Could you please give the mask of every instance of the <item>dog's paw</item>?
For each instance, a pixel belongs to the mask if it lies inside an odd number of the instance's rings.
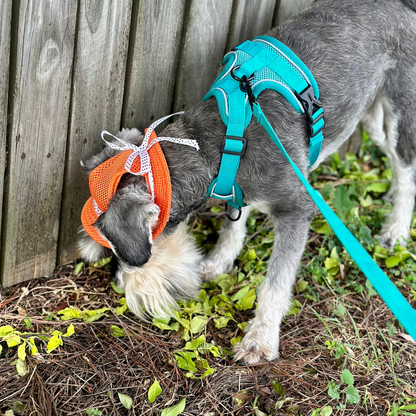
[[[233,264],[232,261],[230,264],[216,261],[214,257],[213,259],[207,257],[201,264],[201,275],[204,282],[210,281],[214,279],[221,274],[231,272]]]
[[[401,227],[396,225],[384,224],[380,232],[379,237],[380,245],[390,251],[395,245],[398,240],[401,246],[406,246],[407,244],[406,240],[410,239],[409,231],[409,227]]]
[[[241,342],[235,345],[234,350],[235,355],[233,360],[237,361],[241,360],[248,364],[255,364],[265,360],[270,361],[277,359],[279,356],[279,339],[277,333],[277,337],[269,337],[267,332],[263,333],[259,336],[257,331],[250,329]]]

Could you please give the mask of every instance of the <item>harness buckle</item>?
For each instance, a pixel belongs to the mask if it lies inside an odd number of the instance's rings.
[[[314,95],[313,87],[309,85],[303,92],[299,93],[295,92],[295,94],[299,101],[300,101],[305,113],[305,115],[308,121],[308,134],[311,139],[317,135],[323,130],[324,126],[320,127],[315,133],[313,128],[318,121],[324,118],[324,114],[323,109],[321,114],[314,119],[313,115],[322,108],[321,101]]]
[[[246,139],[243,137],[233,136],[229,136],[225,135],[223,139],[223,143],[221,151],[224,154],[234,155],[238,156],[242,156],[245,154],[247,143]],[[227,139],[228,140],[233,140],[242,142],[243,146],[241,151],[234,151],[226,150],[225,148]]]
[[[299,94],[295,90],[295,94],[301,103],[309,122],[313,125],[314,121],[312,117],[314,113],[314,105],[318,110],[322,108],[321,102],[315,95],[313,89],[310,84],[304,91]]]

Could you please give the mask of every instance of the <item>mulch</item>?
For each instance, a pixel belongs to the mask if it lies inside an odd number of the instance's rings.
[[[357,293],[344,294],[343,305],[348,304],[348,313],[341,317],[335,313],[340,297],[323,286],[317,287],[321,300],[316,302],[306,300],[302,292],[294,297],[302,304],[301,313],[287,317],[281,329],[281,357],[277,362],[247,366],[233,362],[231,357],[220,358],[206,357],[215,373],[201,380],[190,380],[172,359],[171,352],[182,347],[184,342],[170,332],[161,331],[150,324],[140,322],[130,313],[89,323],[75,321],[63,322],[54,317],[49,322],[46,318],[67,306],[92,309],[118,306],[119,296],[109,286],[111,277],[108,271],[86,269],[78,276],[73,275],[73,263],[58,268],[52,278],[38,279],[3,290],[0,297],[0,325],[12,325],[22,331],[41,333],[57,329],[64,333],[71,322],[75,328],[75,334],[65,340],[64,345],[49,354],[40,348],[38,356],[28,356],[29,374],[23,377],[17,375],[15,365],[16,349],[4,347],[0,359],[0,414],[4,414],[18,400],[26,406],[24,411],[15,411],[15,415],[87,415],[87,409],[97,409],[104,415],[160,415],[163,409],[173,405],[186,397],[186,407],[183,415],[252,415],[256,413],[309,415],[317,408],[332,406],[335,415],[386,415],[403,394],[415,399],[416,345],[404,339],[399,331],[388,337],[386,323],[392,320],[392,315],[377,295],[369,298]],[[328,396],[328,384],[331,379],[338,385],[344,365],[350,369],[355,379],[354,385],[362,396],[359,404],[339,408],[339,404],[345,403],[345,393],[337,401]],[[234,324],[219,330],[209,323],[205,334],[207,339],[230,350],[230,338],[241,333]],[[349,353],[337,359],[325,343],[326,340],[342,340]],[[146,393],[156,377],[164,392],[150,405]],[[133,407],[129,411],[122,406],[117,393],[126,394],[133,398]],[[117,338],[110,333],[112,324],[123,328],[128,336]],[[275,379],[283,388],[277,393],[272,384]],[[31,326],[28,331],[24,319],[30,316]],[[245,320],[249,319],[253,311],[245,311]]]

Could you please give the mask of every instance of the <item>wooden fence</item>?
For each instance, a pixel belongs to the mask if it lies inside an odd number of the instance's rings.
[[[3,174],[0,180],[1,256],[1,282],[7,286],[36,277],[50,275],[56,265],[76,258],[76,242],[82,206],[88,196],[87,180],[79,165],[80,160],[88,157],[101,148],[99,133],[104,129],[115,133],[122,127],[136,127],[143,130],[152,121],[174,111],[185,109],[200,101],[218,73],[223,54],[242,41],[264,33],[283,19],[311,4],[312,0],[39,0],[0,0],[0,170]]]

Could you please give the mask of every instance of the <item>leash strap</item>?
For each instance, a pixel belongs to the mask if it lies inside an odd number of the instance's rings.
[[[313,76],[304,63],[288,48],[283,44],[275,39],[267,36],[260,36],[251,41],[245,41],[224,57],[225,68],[204,98],[204,101],[213,96],[217,99],[222,120],[227,127],[227,131],[223,141],[221,162],[218,176],[213,181],[207,191],[207,196],[225,200],[237,210],[244,206],[243,199],[243,194],[236,180],[237,171],[240,163],[240,158],[244,155],[246,147],[246,139],[242,136],[252,117],[252,106],[259,94],[266,89],[272,89],[284,96],[296,111],[305,115],[308,121],[308,134],[310,138],[309,153],[310,167],[315,163],[319,156],[323,138],[322,131],[324,127],[323,110],[319,100],[319,89]]]
[[[416,341],[416,312],[396,287],[342,222],[326,203],[322,197],[309,183],[287,153],[261,109],[260,104],[256,103],[253,106],[253,113],[257,120],[264,128],[287,160],[291,165],[298,177],[321,212],[326,219],[336,235],[352,258],[356,263],[390,309],[411,337]]]

